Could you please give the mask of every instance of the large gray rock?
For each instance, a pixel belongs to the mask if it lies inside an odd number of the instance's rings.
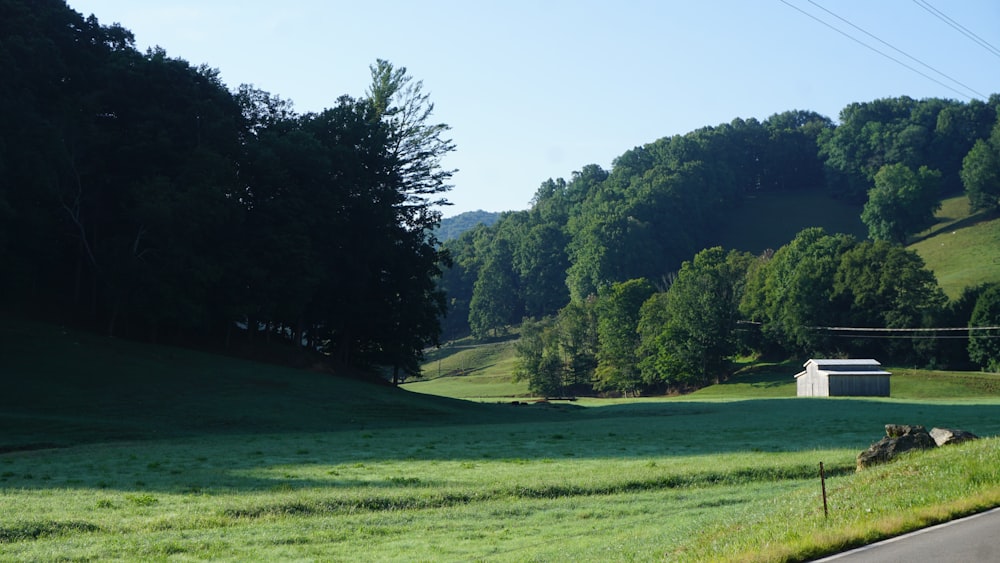
[[[886,436],[879,441],[871,445],[868,449],[857,456],[857,471],[870,466],[889,461],[904,452],[920,449],[929,449],[937,447],[936,442],[922,425],[906,425],[886,424]]]
[[[955,444],[978,439],[978,436],[970,432],[958,429],[940,428],[934,427],[929,433],[939,447],[950,444]]]

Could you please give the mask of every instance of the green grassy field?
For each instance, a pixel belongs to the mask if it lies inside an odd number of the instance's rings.
[[[514,349],[516,334],[503,341],[478,344],[468,338],[457,341],[430,352],[422,368],[423,378],[403,385],[405,389],[415,392],[446,397],[469,399],[484,399],[524,397],[529,395],[527,381],[515,381],[516,353]]]
[[[911,457],[855,475],[854,455],[882,435],[885,422],[961,427],[985,436],[1000,435],[1000,400],[991,391],[1000,381],[990,375],[911,372],[894,379],[894,399],[797,399],[786,396],[789,365],[756,366],[731,382],[688,397],[525,405],[461,401],[182,350],[149,347],[44,326],[0,324],[0,374],[7,393],[0,396],[0,560],[223,560],[518,561],[801,560],[1000,504],[1000,443],[995,438]],[[819,461],[828,468],[831,515],[823,519],[817,473]]]
[[[970,216],[967,196],[944,199],[942,208],[937,214],[939,222],[925,233],[921,233],[909,248],[916,251],[935,274],[941,287],[952,300],[959,296],[964,288],[987,282],[1000,282],[1000,218],[994,213],[981,212]]]

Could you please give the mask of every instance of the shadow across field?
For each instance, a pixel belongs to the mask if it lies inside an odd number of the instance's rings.
[[[940,218],[939,223],[924,233],[914,237],[909,243],[914,244],[947,232],[953,232],[965,228],[970,227],[996,219],[1000,217],[1000,213],[991,210],[989,211],[982,211],[957,220],[951,220],[948,218]]]
[[[493,405],[511,412],[511,421],[436,425],[425,420],[415,425],[357,430],[300,430],[262,434],[198,434],[161,440],[85,446],[64,449],[10,452],[0,455],[0,486],[30,489],[77,487],[98,489],[179,492],[219,489],[243,491],[279,491],[310,487],[376,487],[380,489],[433,486],[433,482],[412,478],[394,468],[414,462],[455,463],[455,471],[473,470],[479,465],[533,465],[568,459],[580,460],[613,459],[621,461],[747,453],[794,452],[847,449],[860,451],[883,436],[886,423],[964,428],[982,436],[1000,435],[1000,404],[948,404],[856,399],[759,399],[734,401],[646,401],[601,407]],[[705,479],[712,479],[711,468],[705,468]]]

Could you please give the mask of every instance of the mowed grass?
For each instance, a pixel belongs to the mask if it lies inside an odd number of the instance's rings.
[[[995,438],[909,457],[877,469],[854,474],[854,455],[882,435],[885,422],[961,427],[986,437],[1000,434],[1000,401],[977,384],[949,399],[811,399],[756,397],[785,366],[757,366],[714,396],[535,405],[484,404],[440,398],[190,352],[148,347],[36,327],[24,327],[0,358],[4,384],[12,383],[10,367],[53,392],[52,402],[15,407],[15,400],[3,399],[5,453],[0,453],[0,560],[194,560],[523,561],[802,560],[1000,503],[1000,444]],[[114,398],[148,394],[153,380],[171,375],[186,386],[203,379],[221,378],[225,384],[200,384],[197,393],[165,393],[114,411],[119,433],[113,432],[103,412],[84,403],[115,404]],[[13,435],[59,412],[74,426],[45,425],[28,444]],[[831,515],[823,519],[817,471],[819,461],[827,467]],[[240,377],[289,383],[266,388],[267,399],[251,400],[261,390]],[[8,353],[27,349],[52,352],[14,361]],[[63,392],[82,370],[91,381]],[[46,337],[35,349],[25,336],[33,333]],[[93,363],[75,371],[65,367],[84,358]],[[82,428],[97,429],[100,439],[88,439]],[[93,345],[87,353],[74,347],[74,341]]]

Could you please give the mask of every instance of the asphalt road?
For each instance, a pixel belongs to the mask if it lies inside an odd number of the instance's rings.
[[[935,526],[818,560],[815,562],[856,563],[1000,563],[1000,507],[976,515]]]

